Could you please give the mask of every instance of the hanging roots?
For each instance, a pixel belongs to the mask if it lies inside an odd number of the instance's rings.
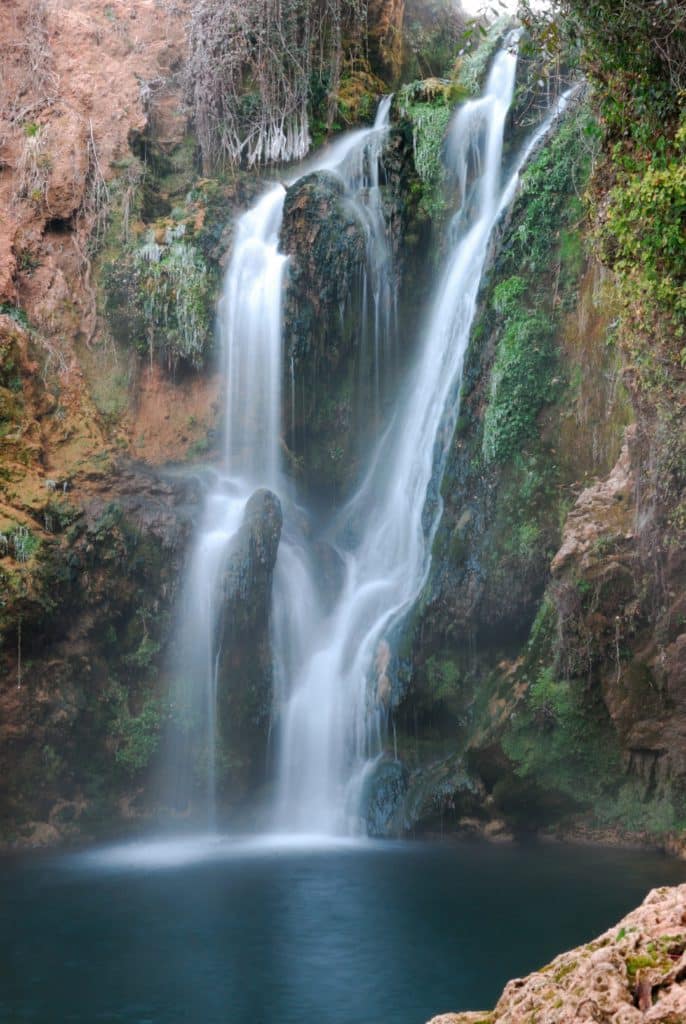
[[[251,166],[259,163],[285,162],[302,158],[310,147],[309,104],[313,83],[325,84],[330,98],[337,93],[345,37],[361,40],[366,36],[366,0],[198,0],[192,14],[187,92],[206,169],[226,163]],[[329,102],[328,119],[333,119],[333,108]]]

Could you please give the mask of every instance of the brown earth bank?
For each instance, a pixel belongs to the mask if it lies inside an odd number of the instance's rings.
[[[593,941],[557,957],[549,964],[522,979],[513,979],[506,986],[495,1008],[489,1012],[445,1013],[433,1018],[429,1024],[581,1024],[683,1024],[686,1019],[686,885],[655,889],[649,893],[642,905]]]

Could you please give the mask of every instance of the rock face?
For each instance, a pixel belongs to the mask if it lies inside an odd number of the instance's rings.
[[[380,184],[398,297],[398,346],[394,359],[389,359],[377,386],[374,382],[373,353],[374,303],[367,284],[366,319],[363,315],[365,296],[364,274],[367,258],[367,228],[345,191],[340,178],[329,172],[314,172],[287,189],[280,243],[289,260],[284,300],[283,430],[292,472],[303,488],[319,502],[339,501],[359,471],[359,455],[372,440],[379,425],[375,418],[375,386],[380,393],[381,406],[392,397],[398,366],[415,332],[431,269],[422,259],[429,237],[429,225],[417,219],[418,180],[415,168],[411,129],[405,121],[392,126],[381,162]]]
[[[403,26],[405,10],[405,0],[369,0],[367,8],[367,17],[369,28],[369,46],[371,63],[377,68],[392,82],[397,80],[400,74],[403,55]]]
[[[433,1018],[431,1024],[548,1024],[682,1024],[686,1018],[686,884],[673,888],[662,888],[651,891],[641,906],[592,942],[559,956],[548,965],[525,978],[509,981],[493,1012],[449,1013]]]
[[[552,591],[559,617],[561,657],[569,674],[576,677],[591,672],[601,688],[602,697],[627,758],[629,769],[640,781],[644,794],[657,801],[671,800],[686,788],[686,676],[683,581],[686,574],[686,559],[680,549],[650,550],[653,508],[642,523],[642,483],[645,449],[635,426],[628,429],[620,457],[609,477],[581,493],[565,524],[562,544],[552,563]],[[663,579],[654,580],[656,562]]]
[[[575,158],[554,138],[538,154],[527,173],[484,288],[464,375],[460,414],[443,481],[443,517],[434,543],[431,577],[399,653],[400,667],[394,682],[398,751],[410,779],[399,820],[471,831],[498,821],[511,831],[541,827],[615,836],[625,831],[677,851],[686,803],[684,690],[685,686],[683,589],[686,567],[683,553],[683,405],[678,374],[661,411],[653,394],[638,389],[612,339],[620,311],[612,275],[584,257],[582,233],[565,221],[574,208],[571,183]],[[537,195],[549,190],[548,216],[558,225],[550,235],[526,194],[534,184]],[[570,114],[558,140],[584,117],[583,105]],[[522,236],[538,240],[524,251],[520,246]],[[465,773],[480,797],[471,801]]]
[[[192,480],[162,476],[144,467],[122,462],[68,481],[55,480],[47,513],[50,532],[27,556],[30,573],[9,569],[12,559],[3,559],[3,581],[7,583],[0,622],[1,709],[0,746],[2,841],[33,844],[48,837],[87,835],[107,822],[144,813],[150,802],[141,793],[141,779],[156,761],[165,717],[163,655],[171,613],[200,496]],[[27,547],[36,544],[35,533],[23,533]],[[80,494],[78,504],[71,503],[72,488]],[[50,833],[35,824],[49,821]]]
[[[357,347],[362,278],[366,257],[365,231],[345,193],[340,178],[327,172],[316,172],[299,181],[287,191],[281,234],[281,248],[290,255],[284,306],[285,350],[283,392],[288,397],[284,410],[289,448],[300,465],[305,484],[323,494],[339,491],[351,462],[355,439],[352,430],[355,413]]]
[[[219,626],[218,647],[221,653],[218,674],[218,703],[223,761],[229,765],[223,785],[233,801],[241,797],[250,787],[263,780],[272,698],[272,662],[269,634],[272,582],[282,524],[282,514],[279,499],[269,490],[257,490],[246,505],[243,523],[233,543],[223,577],[223,615]]]

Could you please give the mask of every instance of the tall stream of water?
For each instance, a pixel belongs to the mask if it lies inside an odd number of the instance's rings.
[[[333,834],[359,830],[360,794],[380,752],[390,697],[389,669],[393,629],[411,608],[428,576],[432,540],[441,514],[438,485],[457,417],[462,368],[492,230],[514,194],[519,170],[554,115],[538,129],[506,178],[502,170],[503,132],[514,88],[516,54],[507,48],[496,56],[482,97],[464,104],[453,119],[447,151],[462,199],[450,229],[445,263],[416,357],[356,493],[329,525],[325,538],[340,558],[341,583],[333,600],[320,592],[320,574],[312,548],[300,528],[304,511],[295,509],[279,456],[282,415],[282,289],[287,260],[278,247],[286,189],[276,185],[240,218],[219,309],[226,377],[226,473],[218,476],[209,493],[186,584],[181,640],[183,692],[176,697],[202,725],[207,756],[207,803],[211,822],[214,814],[214,776],[218,653],[216,647],[221,572],[251,492],[266,485],[283,499],[284,525],[275,574],[272,617],[275,688],[273,731],[278,784],[272,824],[276,830]],[[339,174],[367,236],[367,267],[363,302],[373,301],[374,377],[382,377],[393,323],[393,270],[379,187],[379,163],[387,134],[390,100],[386,98],[372,128],[347,134],[307,168]],[[177,791],[190,786],[190,753],[176,750]]]

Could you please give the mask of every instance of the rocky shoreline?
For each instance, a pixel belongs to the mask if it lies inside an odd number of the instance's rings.
[[[509,981],[492,1012],[445,1013],[433,1018],[428,1024],[579,1024],[583,1022],[602,1024],[683,1024],[686,1020],[686,884],[674,887],[663,887],[652,890],[640,906],[595,940],[559,955],[550,963],[526,977]]]

